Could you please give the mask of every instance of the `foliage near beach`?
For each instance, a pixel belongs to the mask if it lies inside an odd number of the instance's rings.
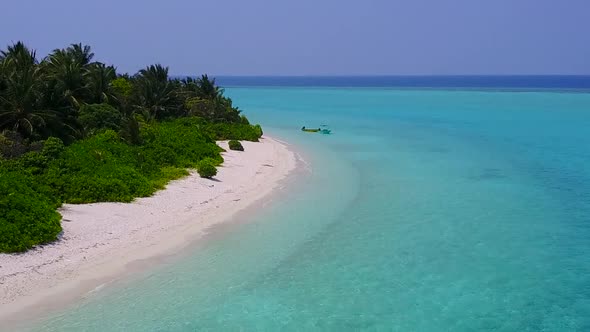
[[[23,251],[39,243],[53,241],[61,231],[60,216],[56,211],[57,204],[49,197],[45,195],[41,189],[27,177],[17,172],[0,172],[0,252],[8,252]]]
[[[211,159],[207,158],[207,159],[202,160],[197,163],[197,171],[199,175],[203,178],[210,178],[214,177],[217,173],[217,170],[215,166],[213,161]]]
[[[240,141],[236,140],[230,140],[228,143],[229,149],[232,150],[240,151],[244,151],[244,149]]]
[[[123,202],[150,195],[171,180],[188,174],[185,169],[207,164],[214,168],[223,161],[215,141],[230,139],[257,141],[263,134],[259,125],[251,125],[212,79],[205,75],[198,78],[173,79],[168,76],[168,68],[158,64],[149,66],[134,75],[119,74],[113,66],[93,61],[94,54],[88,46],[76,44],[64,49],[56,49],[44,59],[37,59],[35,52],[19,42],[0,52],[0,252],[13,252],[24,251],[36,245],[54,241],[61,231],[60,216],[56,210],[62,203]],[[207,167],[207,175],[212,174],[211,168]]]

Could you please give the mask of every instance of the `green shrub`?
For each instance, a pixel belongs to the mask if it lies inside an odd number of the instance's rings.
[[[115,79],[110,82],[110,86],[114,93],[120,96],[125,97],[129,97],[131,94],[133,90],[133,86],[131,82],[127,79],[123,77],[118,77],[120,78]]]
[[[138,197],[143,197],[151,195],[156,189],[148,178],[130,166],[123,166],[108,162],[104,166],[97,168],[95,172],[91,173],[87,172],[78,172],[62,178],[64,184],[62,193],[64,201],[75,204],[99,202],[129,202]]]
[[[229,148],[230,150],[243,151],[244,151],[244,149],[242,145],[239,141],[235,140],[231,140],[228,142]]]
[[[221,160],[212,158],[204,158],[202,161],[208,162],[215,166],[220,166],[223,162],[223,157]]]
[[[199,175],[203,178],[211,178],[217,174],[217,170],[213,163],[209,160],[203,160],[198,163],[197,164],[197,171]]]
[[[263,135],[262,126],[261,128],[260,124],[257,124],[252,127],[254,127],[253,129],[258,138],[262,137]]]
[[[121,138],[127,142],[127,143],[135,145],[139,145],[143,143],[141,136],[141,127],[140,123],[136,117],[132,115],[130,115],[122,118],[121,124],[121,128],[119,132]]]
[[[16,173],[0,173],[0,252],[19,252],[24,251],[36,245],[54,241],[61,231],[60,221],[61,217],[56,211],[56,205],[46,196],[34,190],[34,185],[23,175]]]
[[[232,106],[232,103],[230,99],[221,96],[213,99],[205,98],[190,98],[185,102],[185,106],[188,110],[188,115],[202,118],[209,122],[216,123],[237,123],[244,122],[245,117],[240,116],[240,110]]]
[[[241,140],[257,142],[262,135],[262,131],[259,125],[253,125],[238,123],[209,123],[201,126],[207,134],[211,136],[214,140]]]
[[[152,182],[153,187],[158,190],[164,188],[169,181],[178,179],[183,177],[189,174],[187,170],[183,168],[171,167],[164,167],[160,169],[159,174]]]
[[[63,141],[61,139],[54,137],[50,137],[44,142],[43,143],[43,147],[41,151],[44,156],[55,159],[59,157],[64,150],[65,148]]]
[[[61,158],[50,162],[48,169],[42,178],[63,201],[70,203],[88,203],[105,201],[128,202],[135,198],[150,195],[155,189],[150,184],[150,180],[138,169],[137,148],[124,143],[114,131],[107,131],[82,141],[78,141],[65,149]]]
[[[119,130],[121,126],[122,116],[118,110],[107,104],[91,104],[87,105],[83,105],[80,109],[79,121],[87,135],[91,135],[98,132],[109,129],[114,130]]]
[[[220,155],[221,150],[211,138],[199,132],[197,119],[178,119],[144,126],[141,133],[143,144],[138,146],[126,144],[115,131],[109,130],[73,144],[65,149],[60,158],[49,162],[47,169],[42,177],[42,181],[48,185],[61,200],[70,203],[87,203],[107,201],[120,202],[128,202],[137,197],[145,197],[164,187],[167,182],[187,174],[186,169],[196,167],[200,160],[207,159],[213,166],[223,161]]]
[[[34,175],[43,173],[48,166],[50,160],[51,159],[41,153],[37,152],[29,152],[20,157],[16,161],[23,173],[31,174]]]
[[[142,136],[144,143],[141,150],[145,154],[146,158],[154,160],[161,166],[174,166],[186,168],[194,168],[197,162],[208,157],[219,162],[223,161],[220,154],[222,150],[210,136],[204,134],[199,130],[201,122],[196,118],[183,118],[177,120],[165,122],[148,127],[142,132]]]

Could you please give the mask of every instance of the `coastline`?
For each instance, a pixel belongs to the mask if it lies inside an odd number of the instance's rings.
[[[36,313],[49,312],[82,298],[89,292],[127,273],[131,266],[144,260],[176,253],[203,236],[211,226],[231,220],[235,214],[272,193],[286,177],[296,169],[297,155],[283,142],[264,136],[260,143],[242,142],[245,152],[228,150],[226,141],[218,144],[228,151],[223,153],[224,162],[218,169],[218,175],[212,180],[200,178],[195,172],[184,178],[170,182],[164,189],[147,198],[140,198],[131,203],[101,203],[78,205],[65,205],[61,208],[63,233],[57,242],[36,248],[22,254],[0,254],[0,321],[4,326],[23,322],[22,314],[26,313],[27,318],[34,318]]]

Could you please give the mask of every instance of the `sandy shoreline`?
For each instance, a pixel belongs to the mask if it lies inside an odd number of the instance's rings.
[[[243,142],[245,152],[229,151],[226,141],[219,144],[228,151],[223,154],[225,161],[214,180],[201,179],[197,174],[172,182],[163,190],[151,197],[138,199],[132,203],[103,203],[80,205],[64,205],[61,211],[64,232],[60,241],[19,255],[0,254],[0,322],[16,322],[19,313],[32,308],[41,312],[54,309],[56,296],[60,298],[60,302],[76,300],[95,287],[123,273],[130,264],[146,259],[176,252],[214,225],[229,220],[234,214],[266,196],[291,172],[296,168],[297,157],[284,143],[265,136],[260,143]],[[64,297],[69,293],[70,300]]]

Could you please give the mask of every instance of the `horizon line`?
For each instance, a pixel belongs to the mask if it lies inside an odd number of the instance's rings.
[[[415,78],[424,77],[590,77],[590,73],[586,74],[296,74],[292,75],[278,74],[242,74],[238,75],[234,74],[206,74],[215,77],[242,77],[265,78],[336,78],[340,77],[344,78],[357,77],[417,77]],[[175,74],[170,74],[170,76],[199,76],[197,75]]]

